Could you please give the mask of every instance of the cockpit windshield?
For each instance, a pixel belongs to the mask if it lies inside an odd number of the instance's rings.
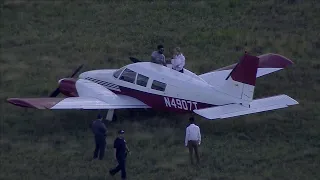
[[[123,70],[124,70],[125,67],[123,67],[119,69],[113,73],[113,76],[116,78],[118,78]]]

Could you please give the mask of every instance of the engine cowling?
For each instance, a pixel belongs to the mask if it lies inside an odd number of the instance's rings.
[[[61,93],[67,96],[72,97],[77,97],[79,96],[77,90],[76,85],[76,81],[77,83],[78,79],[72,78],[66,78],[59,80],[59,89]]]

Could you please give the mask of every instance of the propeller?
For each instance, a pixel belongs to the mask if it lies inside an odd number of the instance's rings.
[[[73,73],[70,77],[69,75],[69,78],[73,78],[82,68],[84,65],[85,64],[81,64]],[[54,90],[56,91],[53,91],[50,95],[50,97],[56,97],[60,92],[59,87]]]

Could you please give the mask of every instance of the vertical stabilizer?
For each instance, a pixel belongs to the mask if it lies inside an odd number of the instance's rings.
[[[256,76],[259,63],[259,58],[255,56],[248,55],[246,52],[241,58],[237,65],[234,68],[227,77],[225,83],[222,88],[224,92],[230,95],[240,99],[243,101],[243,105],[247,105],[252,101],[254,93],[254,90],[256,82]]]

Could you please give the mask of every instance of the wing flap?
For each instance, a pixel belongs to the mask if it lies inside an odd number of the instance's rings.
[[[253,100],[250,104],[250,108],[248,108],[239,104],[232,104],[221,106],[202,109],[194,110],[195,113],[206,118],[211,120],[214,119],[222,119],[232,117],[239,116],[256,113],[273,110],[288,107],[288,106],[298,104],[298,102],[290,97],[286,95],[277,95],[279,96],[274,96],[266,98],[259,99]]]

